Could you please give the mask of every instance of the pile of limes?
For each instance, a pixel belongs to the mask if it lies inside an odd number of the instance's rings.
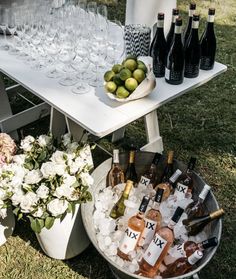
[[[129,55],[121,64],[115,64],[110,71],[107,71],[104,75],[104,80],[106,81],[105,88],[107,92],[112,93],[118,98],[127,98],[137,87],[146,77],[147,72],[147,68],[143,62],[139,60],[133,55]]]

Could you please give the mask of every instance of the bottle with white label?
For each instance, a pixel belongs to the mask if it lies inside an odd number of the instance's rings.
[[[152,185],[153,188],[156,185],[157,177],[158,170],[157,172],[157,167],[162,156],[161,154],[157,153],[156,153],[152,161],[152,163],[149,169],[145,174],[141,176],[138,186],[143,186],[147,187],[148,185]]]
[[[170,50],[167,56],[167,60],[165,74],[165,81],[170,84],[175,85],[177,85],[183,83],[184,77],[184,49],[181,36],[182,34],[182,20],[180,17],[176,19],[175,26],[175,32],[173,42],[171,46]]]
[[[211,188],[209,185],[205,184],[203,188],[203,189],[199,195],[198,200],[194,201],[187,206],[185,210],[186,214],[187,214],[189,219],[196,217],[202,216],[203,215],[205,210],[204,203],[205,200]]]
[[[178,207],[175,212],[171,220],[168,225],[169,226],[163,227],[157,231],[147,249],[145,252],[143,257],[139,264],[139,269],[138,274],[146,277],[150,277],[151,278],[155,276],[164,258],[167,254],[170,247],[173,244],[174,240],[174,233],[173,231],[174,227],[179,220],[184,210],[180,207]]]
[[[199,250],[197,250],[190,256],[188,258],[184,257],[178,259],[173,263],[167,266],[167,269],[163,272],[161,274],[162,278],[167,278],[180,276],[187,273],[192,270],[194,265],[203,257],[203,253]]]
[[[193,3],[193,2],[189,4],[189,16],[187,25],[184,32],[183,40],[184,46],[185,46],[189,36],[191,32],[192,25],[193,15],[195,13],[196,7],[196,3]]]
[[[113,163],[111,168],[109,172],[108,171],[107,182],[107,187],[110,186],[114,187],[114,186],[118,185],[116,184],[124,183],[124,173],[120,165],[119,160],[119,151],[118,149],[114,149],[113,152]]]
[[[200,61],[201,54],[200,53],[200,44],[198,32],[199,24],[199,19],[200,19],[199,15],[195,14],[193,15],[192,28],[192,29],[188,39],[186,43],[185,52],[185,67],[184,76],[187,78],[195,78],[199,75]]]
[[[189,193],[190,194],[191,194],[193,190],[193,180],[192,173],[196,163],[196,158],[192,157],[191,157],[187,167],[186,171],[182,173],[182,174],[179,178],[177,184],[174,194],[177,198],[179,200],[180,200],[187,197]]]
[[[152,207],[146,214],[144,219],[145,223],[145,227],[143,231],[140,239],[138,245],[139,246],[143,247],[151,242],[156,231],[160,229],[161,228],[162,216],[159,209],[163,194],[164,190],[162,189],[158,189],[155,196],[154,202]]]
[[[155,189],[157,190],[159,189],[163,189],[164,191],[163,197],[162,199],[163,201],[167,199],[173,191],[175,183],[178,179],[179,177],[182,173],[183,172],[178,169],[174,172],[174,173],[169,179],[169,180],[164,183],[161,183],[157,185]]]
[[[126,260],[130,260],[129,257],[129,253],[134,250],[136,249],[138,243],[142,233],[145,227],[144,215],[145,213],[150,199],[146,196],[144,196],[140,206],[139,211],[137,215],[131,217],[128,221],[128,226],[126,230],[125,231],[123,238],[120,243],[117,253],[118,256]]]

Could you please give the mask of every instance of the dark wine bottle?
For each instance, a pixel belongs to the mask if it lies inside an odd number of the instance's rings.
[[[193,236],[197,234],[202,231],[207,224],[216,219],[218,219],[225,214],[223,209],[220,209],[208,215],[205,215],[200,217],[196,217],[192,219],[186,219],[182,221],[185,226],[189,236]]]
[[[216,39],[214,31],[214,23],[215,9],[211,8],[210,7],[208,14],[208,20],[206,28],[201,38],[200,42],[201,50],[201,54],[200,69],[205,70],[209,70],[213,69],[215,60],[216,48]]]
[[[153,72],[156,77],[164,77],[165,73],[165,69],[167,53],[167,47],[165,38],[164,33],[164,13],[158,13],[157,28],[156,33],[152,42],[150,50],[150,55],[153,59]]]
[[[134,182],[134,186],[137,186],[138,179],[135,167],[135,150],[130,150],[129,155],[129,160],[127,168],[125,172],[125,181],[130,180]]]
[[[199,24],[199,15],[194,14],[193,16],[192,23],[192,29],[190,34],[186,43],[185,52],[185,67],[184,76],[187,78],[194,78],[198,76],[199,75],[200,59],[200,44],[198,32]]]
[[[145,186],[152,185],[153,188],[156,184],[157,178],[157,172],[158,174],[157,167],[159,162],[162,156],[161,154],[157,153],[156,153],[154,157],[151,165],[148,171],[144,174],[141,177],[138,185],[141,186],[141,185]]]
[[[182,21],[181,17],[176,19],[175,28],[175,33],[173,41],[169,52],[167,58],[167,64],[165,74],[165,78],[166,82],[170,84],[177,85],[182,83],[184,78],[184,50],[181,37],[182,27]]]
[[[172,12],[172,21],[171,26],[166,38],[167,48],[167,55],[169,51],[174,37],[174,33],[175,27],[176,18],[177,18],[179,14],[179,10],[177,9],[173,9]]]
[[[174,151],[170,151],[168,152],[167,163],[164,169],[163,173],[161,177],[161,182],[168,182],[170,178],[173,174],[174,173],[173,164]]]
[[[184,46],[185,46],[189,36],[191,32],[192,27],[192,23],[193,15],[196,9],[196,3],[192,3],[194,2],[190,3],[189,8],[189,16],[187,25],[184,32],[183,41]]]

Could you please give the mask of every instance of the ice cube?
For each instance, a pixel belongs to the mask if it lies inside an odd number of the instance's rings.
[[[121,267],[125,266],[124,265],[124,260],[119,257],[116,258],[116,263]]]
[[[135,273],[138,269],[139,271],[139,265],[137,264],[132,264],[132,262],[129,266],[128,270],[130,271],[128,272]]]
[[[112,243],[106,250],[106,252],[105,250],[106,255],[110,256],[114,256],[117,255],[117,250],[118,246],[114,243]]]
[[[164,261],[165,265],[168,265],[176,261],[177,258],[174,257],[170,255],[167,255],[164,259]],[[162,271],[160,269],[160,272],[162,272],[167,268],[165,267],[166,268]]]
[[[118,230],[114,232],[112,236],[113,241],[120,241],[123,236],[123,231]]]
[[[135,250],[131,251],[130,250],[129,254],[128,254],[130,259],[133,260],[134,260],[137,254]],[[136,259],[135,261],[137,262]]]
[[[107,235],[104,239],[104,242],[106,246],[109,246],[112,242],[111,238],[108,236]]]

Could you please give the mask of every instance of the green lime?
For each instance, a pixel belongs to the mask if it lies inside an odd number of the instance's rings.
[[[125,82],[125,86],[128,90],[132,92],[133,91],[137,88],[138,84],[137,80],[133,78],[128,78]]]
[[[138,67],[136,68],[143,70],[146,74],[148,70],[147,69],[146,65],[141,61],[137,61],[138,63]]]
[[[129,69],[125,68],[121,70],[119,74],[121,80],[125,81],[127,79],[131,77],[132,77],[132,73]]]
[[[119,86],[116,92],[117,97],[120,98],[127,98],[129,95],[130,94],[128,90],[125,90],[127,89],[123,86]]]
[[[116,91],[117,87],[118,86],[114,83],[116,82],[110,81],[105,84],[105,90],[106,88],[107,92],[114,93]]]
[[[141,83],[146,77],[146,75],[144,71],[140,69],[136,69],[133,73],[133,77],[139,82],[137,83]]]
[[[113,81],[117,84],[115,85],[120,86],[124,84],[124,82],[120,79],[120,75],[119,74],[115,74],[113,78]]]
[[[133,70],[137,69],[138,64],[137,64],[136,60],[132,59],[128,59],[124,62],[124,66],[130,70],[131,71],[135,71]]]
[[[110,70],[111,71],[107,71],[104,75],[104,79],[106,82],[111,81],[115,74],[114,72]]]
[[[116,64],[112,67],[112,71],[115,73],[119,73],[122,68],[122,65],[118,64]]]

